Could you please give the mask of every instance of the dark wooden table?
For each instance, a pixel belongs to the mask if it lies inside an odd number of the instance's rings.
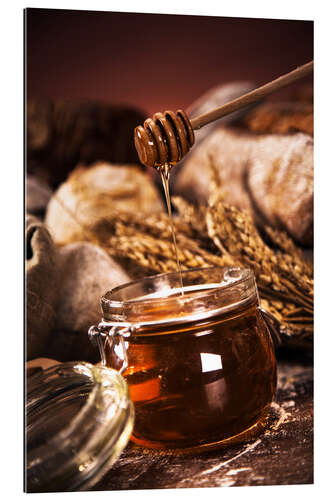
[[[213,487],[228,486],[277,485],[308,484],[313,483],[313,367],[311,359],[302,356],[280,355],[278,363],[278,388],[275,401],[272,406],[265,432],[245,443],[217,451],[188,456],[166,454],[138,447],[130,443],[114,466],[94,488],[94,490],[122,490]]]

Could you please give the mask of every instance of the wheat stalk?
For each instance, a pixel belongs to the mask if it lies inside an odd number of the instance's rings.
[[[209,236],[213,240],[221,255],[231,255],[243,264],[252,268],[255,272],[260,294],[266,307],[280,322],[282,331],[287,335],[297,335],[307,342],[312,340],[313,328],[313,267],[303,256],[301,251],[285,233],[269,227],[265,228],[265,232],[275,250],[268,246],[261,237],[256,228],[251,216],[246,212],[225,204],[218,170],[211,158],[210,164],[212,180],[211,184],[212,188],[206,215],[206,223]]]
[[[271,246],[265,243],[254,224],[251,215],[225,203],[217,170],[213,168],[213,180],[214,194],[210,199],[208,206],[195,206],[178,197],[172,199],[179,215],[174,218],[178,247],[179,258],[182,269],[213,266],[230,266],[251,267],[255,273],[262,305],[278,319],[281,325],[281,330],[285,337],[298,344],[311,345],[313,332],[313,270],[311,264],[304,259],[301,251],[285,233],[268,227],[264,229]],[[167,214],[163,213],[148,217],[136,213],[115,211],[84,228],[87,238],[103,247],[110,255],[122,263],[126,261],[126,267],[132,277],[138,277],[153,273],[177,271],[177,267],[170,229],[170,222]]]
[[[177,265],[172,241],[156,238],[143,232],[137,232],[134,234],[117,234],[109,239],[106,246],[108,253],[114,257],[125,257],[134,261],[141,267],[151,271],[162,272],[177,271]],[[219,266],[228,266],[233,265],[234,261],[228,256],[222,257],[214,255],[202,249],[193,241],[189,241],[184,237],[179,236],[178,241],[179,245],[178,252],[179,259],[182,269],[186,269],[218,265]],[[124,233],[124,227],[121,232]]]

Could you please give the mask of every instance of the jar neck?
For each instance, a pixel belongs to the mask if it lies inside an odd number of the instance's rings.
[[[151,329],[156,329],[157,326],[160,329],[174,327],[176,334],[177,326],[187,324],[197,323],[203,321],[213,320],[216,316],[228,316],[238,311],[252,306],[257,307],[259,303],[257,295],[253,294],[251,297],[230,305],[218,308],[189,313],[188,315],[183,315],[166,317],[161,317],[157,315],[155,320],[147,321],[137,319],[132,321],[123,321],[115,316],[110,318],[104,317],[99,325],[103,328],[116,328],[125,333],[125,337],[129,331],[128,336],[138,335]]]
[[[107,293],[102,299],[103,321],[111,326],[121,325],[125,327],[133,326],[137,329],[147,326],[177,324],[187,322],[197,321],[204,317],[208,318],[220,314],[227,314],[236,309],[258,301],[257,289],[254,276],[251,270],[235,268],[209,268],[183,272],[184,288],[173,287],[173,281],[174,273],[154,277],[131,283]]]

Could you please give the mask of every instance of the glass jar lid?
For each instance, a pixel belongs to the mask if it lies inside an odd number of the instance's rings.
[[[26,492],[46,492],[84,490],[92,487],[113,464],[127,444],[133,428],[134,414],[133,405],[129,398],[128,388],[125,380],[116,370],[83,362],[68,362],[54,366],[30,377],[27,382],[26,401]]]

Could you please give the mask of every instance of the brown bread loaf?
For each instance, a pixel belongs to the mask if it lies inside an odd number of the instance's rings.
[[[174,187],[177,194],[185,196],[188,200],[203,203],[208,202],[211,173],[210,165],[213,161],[218,170],[226,202],[241,208],[250,210],[259,224],[268,224],[275,228],[284,229],[300,244],[308,246],[312,244],[313,222],[313,140],[309,135],[300,133],[284,135],[278,134],[256,135],[238,128],[219,127],[201,143],[181,169]]]
[[[117,211],[138,212],[144,214],[157,213],[164,210],[163,203],[157,190],[147,172],[136,167],[123,165],[113,165],[101,163],[87,169],[80,167],[74,170],[65,183],[61,184],[50,200],[47,209],[45,221],[56,244],[65,244],[77,241],[84,241],[88,239],[85,230],[102,219]]]
[[[243,121],[248,129],[256,133],[266,133],[285,134],[300,131],[313,136],[313,105],[309,103],[289,102],[272,102],[263,104],[259,106],[247,114]]]

